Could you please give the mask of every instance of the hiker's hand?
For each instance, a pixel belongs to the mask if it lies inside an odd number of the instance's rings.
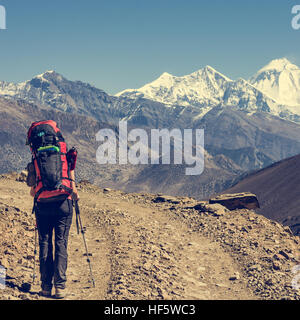
[[[35,195],[35,188],[33,187],[32,186],[30,190],[30,194],[33,198]]]
[[[73,190],[72,196],[74,200],[79,201],[80,199],[78,192],[78,191],[76,188],[74,189]]]
[[[70,177],[72,181],[71,184],[73,190],[72,199],[76,201],[79,201],[79,195],[76,187],[75,178],[75,173],[73,169],[71,172],[70,170]]]

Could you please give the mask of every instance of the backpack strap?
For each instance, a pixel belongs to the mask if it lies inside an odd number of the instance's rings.
[[[71,195],[72,195],[73,191],[73,189],[68,187],[64,185],[61,185],[61,188],[66,191]],[[65,179],[67,179],[66,177]]]
[[[37,200],[39,196],[45,189],[43,186],[40,190],[39,188],[39,191],[35,194],[34,198],[34,202],[32,212],[32,214],[36,213],[37,205]]]

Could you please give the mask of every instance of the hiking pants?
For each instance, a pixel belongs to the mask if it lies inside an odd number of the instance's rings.
[[[71,200],[68,199],[63,201],[50,203],[38,203],[36,210],[36,218],[39,237],[40,254],[39,255],[40,265],[41,285],[43,290],[51,291],[53,284],[54,279],[54,286],[61,289],[65,289],[66,279],[67,261],[68,257],[67,250],[69,232],[72,222],[73,208]],[[53,258],[53,230],[55,235],[55,249],[54,260]]]

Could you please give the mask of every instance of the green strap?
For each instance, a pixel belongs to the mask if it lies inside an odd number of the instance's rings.
[[[36,151],[40,152],[47,151],[53,149],[57,152],[61,152],[60,151],[59,147],[55,146],[47,146],[45,147],[41,147]]]

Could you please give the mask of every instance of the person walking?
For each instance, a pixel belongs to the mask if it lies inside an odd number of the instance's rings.
[[[33,211],[36,217],[36,222],[39,238],[39,254],[40,270],[41,290],[40,295],[48,297],[52,295],[53,284],[55,288],[55,298],[60,299],[65,297],[66,282],[67,280],[66,274],[68,262],[68,255],[67,251],[69,232],[72,223],[73,209],[72,199],[78,201],[79,197],[75,181],[75,171],[77,152],[74,147],[67,153],[67,147],[63,137],[55,122],[51,120],[34,122],[29,129],[27,137],[27,143],[30,147],[32,154],[32,162],[27,165],[28,172],[27,185],[31,187],[30,194],[34,199]],[[53,248],[53,233],[54,235],[54,251]]]

